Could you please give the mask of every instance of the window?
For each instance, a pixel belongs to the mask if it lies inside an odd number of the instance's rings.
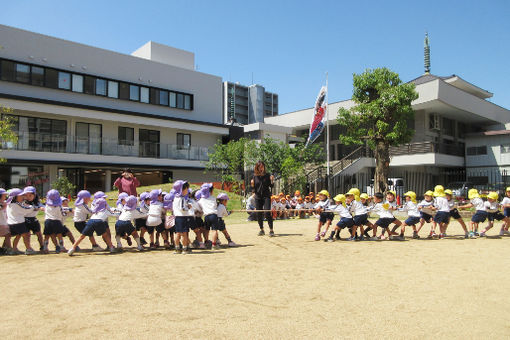
[[[183,94],[179,94],[181,93],[177,94],[177,108],[181,108],[180,109],[184,108],[184,98]]]
[[[96,124],[77,122],[76,125],[76,153],[97,154],[101,154],[102,146],[102,127],[100,124]]]
[[[74,74],[72,76],[72,91],[74,92],[78,92],[82,93],[83,91],[83,76]]]
[[[172,92],[170,92],[170,102],[169,106],[174,108],[177,107],[176,93]]]
[[[67,130],[67,122],[62,120],[47,119],[43,118],[18,116],[13,116],[15,124],[15,129],[18,134],[18,147],[23,150],[53,152],[66,152]]]
[[[130,89],[129,84],[121,82],[119,85],[119,98],[128,100],[130,97]]]
[[[16,80],[17,82],[28,83],[30,82],[30,66],[25,64],[16,64]]]
[[[95,94],[95,77],[85,76],[84,81],[84,93],[89,94]]]
[[[129,99],[135,101],[139,101],[140,99],[140,95],[139,86],[134,85],[130,85],[129,88]]]
[[[177,133],[177,145],[179,149],[188,149],[191,145],[191,135],[189,134]]]
[[[429,130],[439,130],[440,128],[440,124],[439,115],[434,113],[430,114],[429,115]]]
[[[160,90],[159,93],[159,104],[162,105],[168,106],[168,93],[169,92]]]
[[[152,88],[150,88],[150,103],[153,104],[159,104],[159,90]]]
[[[59,72],[53,69],[46,69],[45,72],[45,86],[51,88],[57,89],[58,88],[59,80]]]
[[[467,150],[467,154],[468,156],[485,155],[487,154],[487,147],[485,146],[477,146],[475,147],[468,147]]]
[[[70,73],[64,72],[59,72],[58,75],[58,88],[61,89],[70,90],[71,88],[71,77]]]
[[[444,135],[453,136],[455,136],[455,121],[447,118],[443,118],[442,131]]]
[[[500,152],[501,154],[505,154],[510,153],[510,144],[506,144],[508,145],[501,145],[500,148]]]
[[[112,81],[108,81],[108,97],[113,98],[118,98],[118,94],[119,90],[118,86],[118,82]]]
[[[95,90],[96,95],[106,96],[106,80],[102,79],[96,79],[95,88],[96,92]]]
[[[40,86],[44,86],[44,68],[40,67],[32,66],[31,69],[31,84],[34,85]]]
[[[1,69],[1,79],[3,80],[10,81],[14,81],[15,79],[15,66],[14,62],[9,61],[5,60],[2,60]]]
[[[185,95],[184,98],[184,109],[189,110],[191,110],[191,96],[189,95]]]
[[[134,128],[124,127],[119,126],[118,129],[118,144],[121,145],[133,146],[134,144]]]
[[[140,90],[140,101],[144,103],[149,103],[149,89],[145,87],[141,87]]]
[[[155,130],[139,129],[140,153],[139,151],[140,157],[150,157],[159,158],[159,152],[160,132]]]

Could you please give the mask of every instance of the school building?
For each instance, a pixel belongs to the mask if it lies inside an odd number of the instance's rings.
[[[111,190],[114,181],[124,167],[130,167],[144,185],[164,183],[176,178],[185,178],[191,181],[213,180],[211,174],[204,173],[204,163],[208,158],[209,148],[219,140],[229,137],[229,127],[224,124],[222,96],[223,86],[221,77],[196,71],[193,53],[150,41],[129,55],[89,46],[6,26],[0,24],[0,104],[14,110],[11,114],[19,139],[16,144],[4,144],[1,156],[9,161],[0,165],[0,187],[20,187],[33,184],[45,191],[60,174],[66,175],[79,189],[98,190]]]

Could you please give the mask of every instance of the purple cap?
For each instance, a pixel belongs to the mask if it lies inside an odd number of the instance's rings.
[[[107,204],[105,199],[103,198],[98,198],[100,199],[96,199],[92,208],[92,212],[95,213],[106,210],[106,208]]]
[[[229,200],[229,198],[227,194],[225,193],[220,193],[219,195],[218,193],[217,199],[220,200]]]
[[[163,207],[168,210],[172,210],[173,206],[173,201],[175,197],[175,190],[172,189],[169,193],[164,196],[164,203]]]
[[[35,195],[36,195],[36,188],[32,186],[28,186],[23,189],[24,191],[24,193],[31,193]]]
[[[210,197],[211,189],[213,186],[213,184],[211,183],[203,183],[201,187],[201,197],[205,198],[206,199]]]
[[[194,192],[195,200],[199,201],[198,200],[202,197],[202,192],[201,190],[197,190]]]
[[[117,202],[116,200],[116,205],[119,205],[120,204],[122,200],[124,200],[129,196],[128,193],[124,192],[123,192],[119,194],[118,197]]]
[[[151,201],[151,204],[158,202],[158,197],[162,194],[162,190],[160,189],[154,189],[149,193],[149,197]]]
[[[91,197],[91,193],[89,191],[85,190],[81,190],[77,195],[77,199],[75,203],[75,207],[76,206],[82,205],[85,198],[89,198]]]
[[[126,204],[124,205],[124,209],[130,211],[136,209],[137,205],[137,197],[132,195],[131,195],[126,198]]]
[[[181,197],[182,195],[182,189],[185,183],[188,181],[178,180],[174,183],[173,188],[175,191],[175,196],[177,197]]]
[[[62,200],[60,196],[60,194],[56,189],[52,189],[48,191],[46,197],[46,204],[50,206],[55,206],[55,207],[63,205],[62,204]]]
[[[60,197],[62,202],[67,201],[68,201],[68,198],[63,196]]]
[[[100,199],[103,198],[107,198],[106,194],[102,191],[97,191],[94,195],[94,200]]]
[[[140,194],[140,201],[144,201],[150,198],[149,195],[150,195],[149,192],[144,192]]]
[[[0,195],[6,194],[7,192],[5,189],[1,188],[0,189]]]
[[[7,200],[6,199],[6,203],[11,203],[14,198],[23,194],[23,190],[22,190],[18,188],[13,188],[8,191],[9,196]]]
[[[165,196],[169,193],[168,192],[162,191],[161,195],[164,197]]]

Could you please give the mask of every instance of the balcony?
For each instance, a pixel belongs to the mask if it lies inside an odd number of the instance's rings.
[[[86,138],[74,136],[39,133],[27,133],[18,135],[18,144],[7,143],[3,143],[2,148],[5,150],[12,150],[46,152],[96,155],[150,158],[184,160],[208,161],[209,147],[197,146],[185,146],[172,144],[132,141],[120,141],[116,139],[106,138]]]
[[[454,156],[465,157],[465,150],[463,146],[448,144],[429,142],[422,142],[418,143],[407,144],[399,146],[394,147],[390,147],[390,155],[393,156],[416,154],[434,153]]]

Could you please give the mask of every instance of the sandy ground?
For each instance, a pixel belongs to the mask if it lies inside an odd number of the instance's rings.
[[[443,240],[423,240],[360,242],[339,241],[334,243],[313,242],[316,219],[276,222],[277,238],[258,237],[256,223],[227,224],[235,241],[243,246],[236,248],[197,252],[190,255],[175,255],[168,251],[126,252],[122,254],[78,253],[71,258],[64,254],[1,257],[3,307],[0,334],[2,339],[39,338],[83,338],[146,339],[187,338],[218,339],[231,338],[262,339],[329,338],[510,338],[510,302],[508,286],[510,279],[510,237],[465,240],[458,236]],[[454,222],[448,234],[462,234],[458,223]],[[490,235],[497,235],[498,229],[491,230]]]

